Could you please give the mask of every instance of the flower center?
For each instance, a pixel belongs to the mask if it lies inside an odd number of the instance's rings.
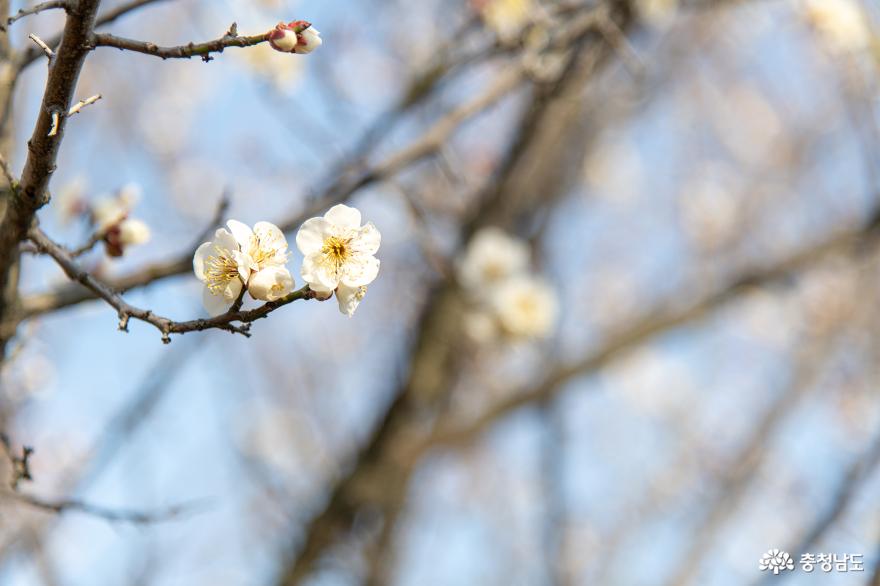
[[[232,279],[239,278],[238,263],[223,250],[216,246],[217,255],[207,257],[205,271],[206,285],[212,294],[216,295],[220,293]]]
[[[267,262],[275,257],[281,249],[281,245],[274,245],[272,241],[266,242],[262,241],[257,234],[252,234],[250,241],[250,255],[254,262],[258,265],[258,269],[264,268]]]
[[[334,265],[337,269],[347,261],[351,255],[351,239],[343,239],[332,235],[325,240],[321,251],[328,263]]]

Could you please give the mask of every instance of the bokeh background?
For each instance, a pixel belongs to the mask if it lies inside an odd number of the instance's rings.
[[[99,300],[39,309],[18,325],[0,375],[0,410],[5,431],[15,444],[33,446],[32,474],[19,493],[147,516],[136,523],[70,507],[51,513],[4,492],[0,497],[0,583],[12,585],[513,584],[877,584],[880,549],[880,308],[878,86],[880,11],[876,3],[843,0],[329,1],[165,0],[142,8],[105,28],[117,34],[168,45],[219,38],[234,21],[243,35],[263,32],[282,20],[309,19],[325,42],[310,56],[280,54],[265,46],[227,50],[212,61],[168,60],[101,47],[89,56],[76,96],[104,96],[71,120],[51,187],[55,199],[38,216],[46,233],[74,248],[91,235],[83,209],[122,188],[141,193],[133,214],[150,225],[152,240],[113,260],[98,247],[80,262],[109,283],[190,256],[195,238],[211,227],[224,193],[231,203],[223,218],[284,224],[344,199],[380,228],[382,271],[352,319],[339,314],[333,302],[296,302],[255,323],[249,339],[218,331],[187,334],[164,346],[153,327],[132,321],[129,334],[116,331],[117,314]],[[464,290],[458,277],[472,237],[491,225],[530,246],[529,272],[546,281],[558,310],[552,327],[528,339],[481,330],[474,307],[492,300],[492,288]],[[129,302],[181,320],[203,316],[200,282],[181,271],[127,292]],[[864,572],[760,572],[757,561],[771,547],[802,553],[861,554]],[[16,85],[11,166],[20,170],[46,78],[45,64],[37,60]],[[25,306],[69,285],[51,259],[30,255],[23,260],[21,291]],[[26,48],[31,31],[51,39],[65,17],[54,10],[20,20],[10,28],[15,47]],[[289,265],[297,278],[302,256],[295,252]]]

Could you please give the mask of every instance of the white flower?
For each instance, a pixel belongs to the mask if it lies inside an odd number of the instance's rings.
[[[250,295],[255,299],[266,301],[275,301],[285,296],[293,290],[294,281],[290,273],[286,268],[275,266],[270,266],[252,274],[251,275],[248,282],[248,290]]]
[[[542,337],[548,335],[554,327],[558,311],[558,304],[555,293],[548,283],[542,279],[525,275],[520,275],[509,279],[500,284],[492,294],[491,302],[500,325],[504,332],[513,337]]]
[[[196,251],[193,261],[193,267],[196,277],[204,283],[203,303],[208,313],[214,316],[224,313],[237,300],[250,276],[253,259],[242,251],[239,242],[231,232],[221,228],[216,231],[213,240],[202,244]],[[233,220],[226,224],[232,229]],[[241,223],[235,222],[236,228]]]
[[[337,300],[340,312],[350,317],[352,317],[360,302],[366,294],[367,290],[367,286],[351,287],[340,285],[336,291]]]
[[[251,297],[258,300],[273,301],[286,295],[293,289],[294,280],[285,266],[289,257],[288,244],[282,231],[276,226],[268,222],[259,222],[255,224],[253,230],[241,222],[230,220],[227,225],[238,243],[241,251],[248,261],[248,267],[252,272],[250,278],[246,280]]]
[[[487,286],[494,285],[526,269],[529,262],[529,250],[525,242],[511,237],[498,228],[490,227],[482,229],[473,236],[458,267],[459,278],[462,285],[473,292],[478,293]]]
[[[301,272],[303,278],[312,290],[321,293],[329,293],[341,286],[353,289],[368,285],[376,278],[381,263],[374,255],[380,247],[381,234],[371,222],[361,226],[361,213],[356,209],[339,203],[330,209],[323,217],[312,218],[303,223],[296,237],[297,246],[304,256]]]
[[[320,32],[305,21],[295,21],[287,24],[280,23],[266,35],[271,47],[278,51],[291,53],[306,54],[310,53],[319,47],[322,43]]]
[[[831,50],[841,52],[865,50],[870,44],[872,36],[863,10],[855,0],[804,0],[804,13],[808,22],[823,38]]]

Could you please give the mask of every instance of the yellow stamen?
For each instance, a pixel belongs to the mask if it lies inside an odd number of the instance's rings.
[[[212,294],[216,295],[226,288],[229,282],[239,277],[238,264],[235,260],[228,255],[226,251],[216,245],[217,256],[208,256],[205,263],[205,271],[206,285]]]
[[[332,235],[325,240],[321,251],[326,261],[334,266],[337,270],[350,258],[352,253],[351,246],[351,239],[343,239]]]

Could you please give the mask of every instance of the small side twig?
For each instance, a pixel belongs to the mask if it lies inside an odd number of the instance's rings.
[[[28,446],[22,446],[20,456],[16,453],[8,436],[4,433],[0,432],[0,445],[2,445],[4,452],[12,467],[12,476],[10,479],[10,486],[13,490],[17,490],[19,485],[22,480],[31,481],[32,477],[30,469],[30,458],[33,454],[33,448]]]
[[[54,58],[55,54],[54,52],[40,37],[33,33],[27,35],[43,52],[50,61]]]
[[[0,28],[4,29],[18,20],[24,17],[37,14],[41,12],[53,9],[63,9],[68,12],[70,5],[69,0],[47,0],[29,8],[21,8],[16,14],[9,17],[6,20],[5,26],[1,27]]]
[[[61,514],[71,512],[76,512],[92,516],[113,523],[130,523],[140,525],[159,523],[179,519],[185,515],[193,513],[200,503],[186,503],[155,511],[142,511],[122,509],[114,509],[96,505],[78,500],[68,499],[53,501],[18,492],[3,492],[4,496],[22,503],[49,513]]]
[[[67,114],[68,118],[80,112],[84,108],[96,102],[102,98],[102,94],[97,94],[78,102],[78,103],[71,107]]]
[[[17,183],[16,179],[13,175],[6,159],[0,154],[0,169],[10,188],[14,189]]]

